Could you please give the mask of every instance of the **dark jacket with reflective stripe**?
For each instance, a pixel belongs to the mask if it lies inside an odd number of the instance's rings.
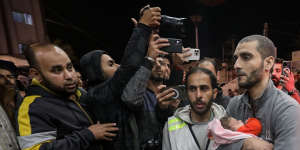
[[[96,141],[91,131],[87,129],[91,124],[91,122],[88,117],[80,107],[77,102],[64,98],[55,95],[50,93],[42,87],[37,85],[32,85],[28,91],[28,95],[24,99],[19,108],[17,114],[17,133],[19,142],[22,149],[26,149],[27,148],[32,149],[36,148],[42,150],[54,149],[65,150],[88,150],[99,149],[96,143]],[[80,94],[82,93],[77,91],[78,96],[84,97],[85,96]]]

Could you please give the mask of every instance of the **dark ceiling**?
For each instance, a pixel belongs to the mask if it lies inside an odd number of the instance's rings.
[[[222,0],[187,0],[183,1],[175,0],[150,1],[144,0],[118,1],[95,1],[87,0],[83,1],[65,0],[61,1],[51,0],[46,0],[43,4],[46,20],[47,30],[51,40],[60,39],[67,43],[71,44],[77,55],[79,57],[89,50],[98,49],[102,49],[108,51],[112,57],[119,61],[132,31],[133,25],[130,20],[131,16],[137,18],[139,9],[147,4],[161,7],[162,13],[170,16],[181,17],[187,17],[197,13],[203,16],[203,20],[199,25],[199,45],[202,57],[206,56],[220,58],[222,57],[222,44],[227,40],[233,37],[238,41],[245,36],[253,34],[262,34],[264,21],[269,23],[269,36],[278,48],[278,56],[285,59],[291,59],[291,51],[300,49],[300,40],[299,27],[300,23],[297,2],[285,2],[254,0],[225,0],[222,4]],[[188,30],[187,34],[188,38],[184,40],[185,47],[195,47],[194,36],[194,31],[192,23],[187,23]],[[208,6],[200,1],[217,2],[221,1],[221,4],[214,6]]]

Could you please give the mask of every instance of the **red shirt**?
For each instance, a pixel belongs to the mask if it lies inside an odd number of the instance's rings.
[[[257,136],[261,133],[262,127],[262,126],[259,120],[255,118],[249,118],[244,126],[240,127],[237,131],[245,133],[249,133]]]

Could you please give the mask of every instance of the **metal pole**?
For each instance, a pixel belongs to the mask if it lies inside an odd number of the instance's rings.
[[[196,48],[199,49],[198,36],[198,27],[199,26],[195,25],[195,36]]]

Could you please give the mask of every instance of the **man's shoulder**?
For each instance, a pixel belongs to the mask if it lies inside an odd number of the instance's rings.
[[[233,109],[231,107],[239,105],[242,103],[242,100],[241,100],[244,96],[244,94],[236,96],[235,96],[230,99],[228,104],[227,109]]]
[[[288,95],[284,92],[280,90],[277,90],[277,93],[274,93],[274,98],[271,100],[273,100],[275,112],[281,113],[288,110],[292,109],[293,110],[300,110],[300,106],[294,98]]]

